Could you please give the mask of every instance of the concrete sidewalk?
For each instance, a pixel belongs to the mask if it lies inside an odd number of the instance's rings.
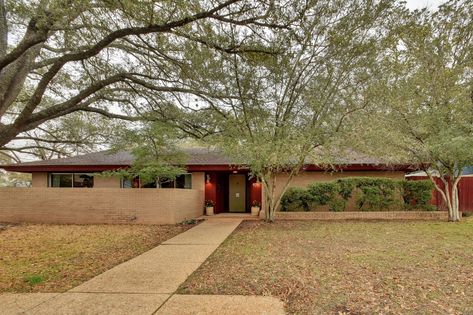
[[[6,294],[0,295],[0,314],[181,314],[185,313],[218,314],[272,314],[282,310],[282,304],[277,299],[265,297],[251,297],[211,296],[173,295],[179,286],[187,279],[233,231],[241,223],[241,219],[210,219],[197,226],[167,241],[147,252],[115,267],[76,287],[65,293],[59,294]],[[247,313],[251,308],[254,312]]]

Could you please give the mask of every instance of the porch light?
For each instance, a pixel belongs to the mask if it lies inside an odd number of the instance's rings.
[[[235,170],[234,169],[233,174],[237,174],[239,172]]]
[[[207,184],[210,183],[210,174],[206,174],[206,182]]]

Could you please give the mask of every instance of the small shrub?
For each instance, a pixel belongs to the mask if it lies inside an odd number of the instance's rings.
[[[362,211],[386,211],[395,204],[397,183],[395,180],[384,178],[359,178],[356,182],[356,186],[359,190],[360,194],[356,202],[358,207]]]
[[[329,210],[335,212],[341,212],[345,210],[346,206],[346,201],[343,199],[333,199],[329,204]]]
[[[352,178],[344,178],[329,182],[316,182],[308,186],[308,189],[296,188],[290,188],[283,197],[281,203],[281,207],[282,211],[309,211],[318,206],[324,206],[328,205],[330,211],[344,211],[349,200],[356,194],[356,204],[359,210],[364,211],[386,211],[395,209],[435,211],[435,207],[429,204],[430,202],[433,185],[430,181],[410,181],[387,178],[359,177]]]
[[[344,178],[346,179],[341,179],[337,180],[338,188],[339,188],[338,193],[344,200],[349,200],[352,196],[354,189],[356,185],[356,178]]]
[[[473,212],[462,212],[462,217],[469,217],[473,216]]]
[[[200,222],[201,221],[203,220],[191,219],[187,219],[183,221],[179,224],[184,225],[194,225]]]
[[[361,186],[360,188],[362,192],[357,201],[358,208],[363,211],[381,211],[386,210],[393,205],[394,201],[393,194],[389,191],[384,191],[381,187],[373,186]]]
[[[336,182],[322,182],[320,183],[314,183],[309,186],[307,190],[311,201],[317,205],[322,205],[320,206],[328,205],[335,197],[338,193],[338,186]]]
[[[300,211],[301,209],[304,211],[310,211],[309,207],[310,199],[308,192],[304,188],[299,188],[293,187],[295,188],[289,188],[283,196],[280,203],[282,211]]]
[[[433,183],[429,180],[421,180],[417,181],[409,180],[405,180],[400,182],[400,189],[402,197],[404,201],[405,208],[409,210],[413,209],[415,210],[419,209],[428,211],[435,210],[434,206],[430,205],[430,201],[432,197],[432,191],[434,187]]]

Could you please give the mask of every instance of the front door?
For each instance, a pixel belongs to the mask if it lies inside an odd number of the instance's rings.
[[[246,212],[245,206],[246,196],[246,179],[245,175],[241,174],[230,174],[229,177],[229,212]]]

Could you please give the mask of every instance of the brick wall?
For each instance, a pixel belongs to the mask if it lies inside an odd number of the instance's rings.
[[[44,172],[33,172],[32,175],[32,187],[48,187],[48,173]]]
[[[289,220],[437,220],[448,221],[448,213],[445,211],[378,211],[374,212],[276,212],[276,219]],[[264,219],[264,212],[259,216]]]
[[[96,176],[98,175],[94,176],[94,188],[120,188],[121,186],[121,182],[120,177],[116,176],[109,177],[105,176]]]
[[[64,188],[36,188],[0,188],[0,222],[66,223],[77,224],[114,223],[161,224],[173,224],[188,219],[197,217],[203,214],[203,208],[204,196],[203,191],[194,189],[131,189],[109,188],[80,189]]]
[[[190,173],[192,174],[191,179],[192,177],[192,189],[203,191],[205,190],[205,172],[194,172]]]

